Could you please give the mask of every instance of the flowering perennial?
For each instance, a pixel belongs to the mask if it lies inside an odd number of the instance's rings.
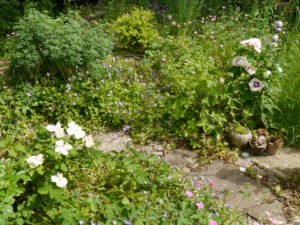
[[[27,163],[29,164],[30,168],[34,168],[38,167],[38,166],[43,164],[44,160],[44,158],[43,154],[39,154],[39,155],[32,156],[26,159]]]
[[[67,179],[63,177],[64,176],[60,173],[57,173],[56,176],[51,176],[51,181],[55,183],[56,183],[57,187],[64,188],[67,184]]]

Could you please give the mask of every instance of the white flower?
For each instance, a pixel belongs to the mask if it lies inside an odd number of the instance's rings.
[[[63,140],[58,140],[60,141],[56,141],[55,151],[59,153],[60,154],[64,155],[68,155],[68,151],[72,149],[72,146],[70,144],[66,143],[65,144]]]
[[[170,14],[167,16],[168,20],[171,20],[172,19],[172,15]]]
[[[274,42],[270,42],[270,46],[273,47],[271,46],[277,47],[278,45],[278,44]]]
[[[38,166],[43,164],[44,160],[44,158],[43,154],[39,154],[39,155],[32,156],[26,159],[27,163],[29,164],[30,168],[34,168],[38,167]]]
[[[284,24],[280,21],[276,21],[275,24],[276,27],[282,27],[283,25]]]
[[[247,72],[251,75],[255,74],[256,73],[256,69],[250,66],[249,66],[245,68]]]
[[[55,125],[49,125],[45,128],[50,132],[54,132],[55,130]]]
[[[283,69],[278,65],[277,64],[277,68],[279,72],[283,72]]]
[[[256,52],[261,53],[261,41],[257,38],[250,38],[252,39],[245,40],[241,42],[240,43],[244,46],[253,46]]]
[[[74,135],[76,139],[79,139],[84,137],[85,135],[85,133],[80,126],[79,126],[73,122],[72,122],[68,124],[69,129],[68,127],[67,132],[70,135]]]
[[[51,181],[55,183],[56,183],[57,187],[64,188],[67,184],[67,179],[63,177],[64,176],[60,173],[57,173],[56,176],[51,176]]]
[[[85,136],[83,139],[84,142],[86,147],[89,148],[90,148],[94,147],[94,143],[93,139],[91,135],[87,135],[89,136]]]
[[[244,67],[244,68],[250,66],[250,63],[248,62],[246,57],[242,56],[238,56],[234,58],[233,59],[232,64],[233,66],[237,66]]]
[[[266,71],[265,75],[267,76],[267,77],[271,75],[271,71]]]
[[[256,78],[253,78],[249,83],[250,90],[253,91],[257,91],[261,90],[264,86],[264,85],[261,81]]]
[[[60,122],[59,122],[55,125],[49,125],[45,128],[50,132],[55,132],[55,136],[58,138],[64,137],[64,130],[61,126]]]
[[[240,167],[240,171],[242,172],[246,172],[246,168],[242,167]]]
[[[278,34],[275,34],[272,38],[273,43],[274,42],[277,42],[279,38]]]

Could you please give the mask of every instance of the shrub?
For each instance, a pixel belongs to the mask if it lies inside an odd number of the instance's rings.
[[[11,59],[12,68],[17,72],[22,72],[22,76],[29,75],[33,77],[41,75],[43,76],[47,73],[54,75],[60,75],[66,79],[67,75],[73,70],[75,70],[76,64],[86,68],[95,60],[104,58],[111,49],[111,43],[107,37],[103,30],[103,25],[96,22],[90,24],[79,16],[77,13],[70,13],[66,16],[62,15],[56,19],[51,17],[44,13],[41,13],[33,9],[26,11],[26,15],[15,27],[15,35],[13,39],[13,49],[15,52]]]
[[[129,13],[127,13],[121,16],[112,24],[111,29],[115,34],[117,41],[117,45],[122,48],[131,49],[137,48],[143,51],[148,46],[151,39],[157,37],[158,33],[154,28],[154,25],[151,23],[154,21],[154,17],[153,13],[149,10],[139,9],[135,8]]]
[[[226,222],[235,222],[244,223],[245,219],[233,213],[224,205],[224,201],[218,201],[211,192],[210,185],[203,180],[200,181],[189,179],[177,170],[171,170],[167,164],[153,155],[149,156],[130,148],[124,151],[105,154],[94,149],[93,142],[78,125],[69,122],[67,132],[71,136],[66,136],[64,129],[58,122],[56,125],[48,125],[46,129],[41,127],[37,133],[32,133],[27,137],[26,144],[1,141],[0,146],[9,148],[9,154],[7,159],[1,159],[0,176],[1,191],[0,196],[2,197],[0,213],[0,224],[79,224],[98,223],[102,225],[107,224],[168,224],[172,223],[185,224],[189,222],[196,223],[200,222],[206,224],[212,219],[220,224]],[[212,186],[214,181],[209,181]]]

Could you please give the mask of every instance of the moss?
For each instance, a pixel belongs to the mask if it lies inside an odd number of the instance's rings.
[[[239,124],[234,124],[231,129],[232,131],[238,134],[246,134],[248,133],[248,129]]]

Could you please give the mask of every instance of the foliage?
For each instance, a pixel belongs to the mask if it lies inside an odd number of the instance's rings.
[[[80,65],[85,68],[88,68],[90,64],[97,59],[103,59],[111,49],[111,44],[103,30],[103,25],[96,22],[89,24],[76,13],[70,13],[67,15],[62,15],[56,19],[52,18],[46,14],[41,13],[33,9],[26,11],[26,16],[18,22],[14,30],[15,34],[12,43],[15,54],[11,59],[11,65],[16,73],[22,73],[22,77],[28,76],[35,77],[48,73],[58,77],[61,76],[66,79],[66,77],[70,72],[75,70],[76,65]]]
[[[122,224],[127,222],[138,224],[168,224],[172,222],[183,224],[190,222],[201,222],[207,224],[210,220],[214,220],[221,224],[230,224],[234,222],[244,223],[245,219],[232,213],[211,194],[209,185],[203,180],[199,182],[182,177],[178,171],[171,170],[167,164],[153,155],[147,157],[142,153],[130,148],[124,151],[105,154],[92,148],[88,148],[86,142],[82,142],[81,138],[76,139],[76,132],[82,128],[76,127],[75,136],[63,136],[54,129],[63,129],[58,123],[55,127],[40,128],[37,133],[30,133],[27,139],[27,144],[22,143],[8,144],[11,140],[1,141],[1,147],[9,147],[9,154],[7,159],[1,159],[1,180],[3,200],[0,215],[0,224],[21,224],[36,223],[51,224],[55,223],[64,224],[76,224],[81,221],[87,223],[92,221],[101,224]],[[58,140],[71,145],[72,149],[67,150],[67,154],[62,154],[57,145]],[[43,154],[43,160],[36,163],[29,161],[30,157]],[[52,177],[59,172],[67,181],[63,184]],[[69,122],[67,133],[70,134],[71,125]],[[47,130],[53,131],[56,135],[52,135]],[[201,207],[195,204],[202,203]],[[84,170],[85,176],[81,176]]]
[[[148,46],[152,39],[157,38],[158,32],[154,28],[152,22],[154,21],[154,17],[153,13],[149,10],[139,9],[134,7],[131,12],[122,15],[111,25],[111,29],[114,33],[116,37],[117,41],[117,45],[122,48],[131,49],[131,50],[135,48],[143,50]]]
[[[246,130],[248,129],[246,128],[240,124],[233,124],[233,126],[231,128],[232,131],[238,134],[246,134],[250,131]]]

